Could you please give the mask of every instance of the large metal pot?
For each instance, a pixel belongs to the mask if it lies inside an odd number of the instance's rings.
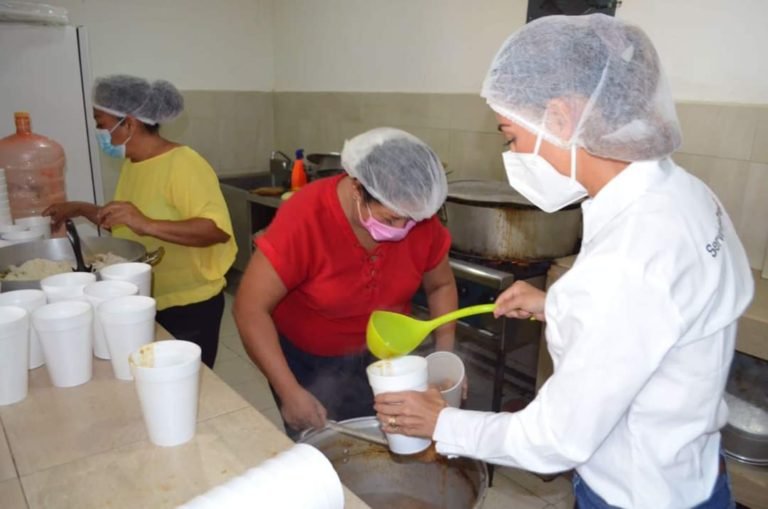
[[[306,162],[307,172],[310,180],[314,180],[344,173],[341,163],[341,157],[339,153],[313,153],[306,156]]]
[[[485,464],[479,461],[461,458],[448,460],[442,457],[432,462],[416,457],[392,455],[386,447],[339,434],[330,429],[307,432],[299,441],[316,446],[331,461],[343,484],[374,509],[412,508],[417,509],[475,509],[481,507],[486,494],[488,478]],[[341,422],[346,426],[370,434],[382,436],[376,417],[364,417]]]
[[[76,260],[70,240],[63,238],[51,239],[22,243],[0,248],[0,273],[7,271],[11,265],[19,265],[27,261],[38,258],[56,261],[67,260]],[[86,252],[86,256],[109,252],[122,257],[129,261],[145,261],[147,253],[143,245],[135,241],[110,237],[83,237],[82,242]],[[10,280],[2,280],[0,288],[3,292],[22,289],[33,289],[40,288],[39,280],[14,281]]]
[[[722,431],[722,445],[727,455],[739,461],[753,465],[768,466],[768,391],[768,362],[737,352],[732,364],[726,389],[725,399],[729,409],[728,423]]]
[[[452,248],[463,253],[489,259],[516,261],[530,261],[549,260],[578,252],[582,226],[582,216],[579,203],[574,204],[554,213],[546,213],[535,206],[504,182],[481,180],[462,180],[449,183],[444,219],[452,237]]]

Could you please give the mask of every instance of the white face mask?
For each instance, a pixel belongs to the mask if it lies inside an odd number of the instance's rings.
[[[520,153],[508,151],[503,153],[503,160],[509,184],[535,205],[544,211],[549,213],[554,212],[588,195],[587,191],[576,179],[576,145],[571,145],[571,173],[570,178],[563,175],[559,172],[544,158],[539,153],[542,137],[540,132],[537,138],[534,153]]]

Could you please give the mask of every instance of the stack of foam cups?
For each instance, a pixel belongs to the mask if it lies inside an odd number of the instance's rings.
[[[32,313],[32,325],[39,336],[48,372],[54,387],[71,387],[87,383],[92,378],[93,313],[91,303],[75,300],[66,300],[41,306]]]
[[[41,287],[46,296],[48,303],[52,303],[69,300],[77,300],[84,301],[85,299],[83,292],[86,286],[96,281],[96,275],[92,273],[80,272],[70,272],[58,274],[44,278],[40,282]]]
[[[127,281],[136,284],[139,289],[138,294],[147,297],[151,296],[152,268],[150,264],[138,262],[127,262],[110,265],[101,269],[99,273],[102,280],[118,280]]]
[[[150,343],[154,340],[156,307],[156,303],[153,298],[139,295],[130,295],[112,299],[100,304],[97,311],[102,325],[115,377],[121,380],[133,380],[129,364],[129,356],[142,346]]]
[[[42,290],[34,289],[24,289],[0,293],[0,306],[17,306],[26,310],[31,315],[38,308],[46,304],[46,296]],[[28,369],[35,369],[45,364],[41,345],[38,335],[34,328],[30,326],[29,343],[29,358]]]
[[[284,509],[342,509],[344,505],[344,495],[341,482],[330,461],[317,449],[310,445],[300,443],[253,468],[241,475],[191,500],[179,509],[248,508],[254,507],[254,501],[258,501],[258,507],[278,507]]]
[[[9,197],[7,187],[7,183],[4,169],[0,168],[0,225],[8,224],[12,224],[13,222],[11,214]]]
[[[201,359],[201,350],[199,346],[191,342],[179,340],[167,340],[146,344],[130,355],[129,362],[150,441],[155,445],[167,447],[179,445],[187,442],[193,438],[196,429]]]
[[[110,360],[110,356],[101,318],[98,312],[98,308],[102,303],[115,298],[137,294],[138,288],[135,284],[124,281],[97,281],[86,286],[83,291],[85,300],[92,304],[94,312],[94,319],[93,323],[94,327],[94,341],[93,350],[96,357],[101,359]]]
[[[28,390],[28,377],[29,315],[25,309],[14,306],[0,306],[0,405],[9,405],[22,400],[26,397]]]
[[[389,392],[410,391],[425,391],[428,386],[428,366],[425,358],[418,356],[405,356],[396,358],[377,361],[367,367],[367,376],[374,395]],[[394,433],[386,433],[390,451],[404,455],[413,454],[423,451],[429,447],[431,440]]]

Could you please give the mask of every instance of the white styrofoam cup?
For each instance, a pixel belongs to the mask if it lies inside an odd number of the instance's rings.
[[[104,333],[103,325],[98,310],[98,306],[102,303],[115,298],[137,294],[138,288],[135,284],[125,281],[116,281],[97,281],[86,286],[83,291],[85,300],[92,304],[94,311],[94,341],[93,350],[96,357],[102,359],[109,360],[110,356],[108,347]]]
[[[417,391],[425,391],[428,386],[428,371],[426,358],[412,355],[377,361],[368,366],[366,370],[369,383],[375,395],[388,392],[395,392],[412,390]],[[413,454],[423,451],[429,447],[431,440],[394,433],[386,433],[390,451],[399,454]]]
[[[465,367],[463,362],[459,356],[452,352],[442,351],[438,351],[428,355],[426,358],[428,366],[428,385],[433,385],[438,387],[443,398],[450,407],[458,408],[461,404],[462,388],[465,377]]]
[[[340,479],[332,464],[320,450],[308,444],[299,443],[240,475],[187,502],[179,509],[202,509],[226,507],[250,507],[254,500],[258,500],[260,506],[293,509],[344,509],[344,493]],[[295,488],[302,485],[302,489]]]
[[[82,272],[68,272],[50,276],[43,278],[40,282],[41,289],[45,292],[48,302],[51,303],[69,300],[84,300],[83,293],[85,286],[96,281],[96,275],[92,273]]]
[[[100,270],[101,280],[120,280],[132,282],[138,286],[140,295],[151,297],[152,269],[150,264],[138,262],[127,262],[114,264],[105,267]]]
[[[169,340],[149,343],[130,355],[129,363],[133,376],[145,423],[151,442],[159,446],[176,446],[187,442],[194,437],[196,427],[201,359],[201,350],[199,346],[191,342],[179,340]]]
[[[25,309],[15,306],[0,306],[0,405],[9,405],[20,401],[26,398],[28,391],[29,314]]]
[[[40,306],[32,314],[32,324],[40,339],[47,369],[54,387],[71,387],[87,383],[92,377],[93,310],[90,303],[82,301],[68,300]]]
[[[97,310],[98,318],[102,324],[115,377],[122,380],[133,380],[129,364],[129,356],[142,346],[152,342],[154,338],[156,309],[156,303],[153,298],[139,295],[129,295],[111,299],[100,304]]]
[[[0,293],[0,305],[15,306],[23,308],[30,314],[38,308],[46,304],[46,298],[45,294],[42,290],[34,289],[24,289]],[[42,366],[45,362],[39,338],[34,328],[30,324],[29,345],[29,359],[28,368],[33,369]]]

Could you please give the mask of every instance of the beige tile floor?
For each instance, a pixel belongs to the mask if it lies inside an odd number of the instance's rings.
[[[215,373],[247,400],[279,428],[283,429],[278,408],[277,408],[265,378],[256,366],[250,361],[241,343],[231,312],[233,297],[226,293],[226,305],[220,335],[220,345],[214,369]],[[560,477],[551,482],[545,483],[535,476],[520,470],[505,468],[497,468],[493,487],[489,489],[483,509],[504,509],[513,507],[517,509],[570,509],[574,506],[570,482]]]

